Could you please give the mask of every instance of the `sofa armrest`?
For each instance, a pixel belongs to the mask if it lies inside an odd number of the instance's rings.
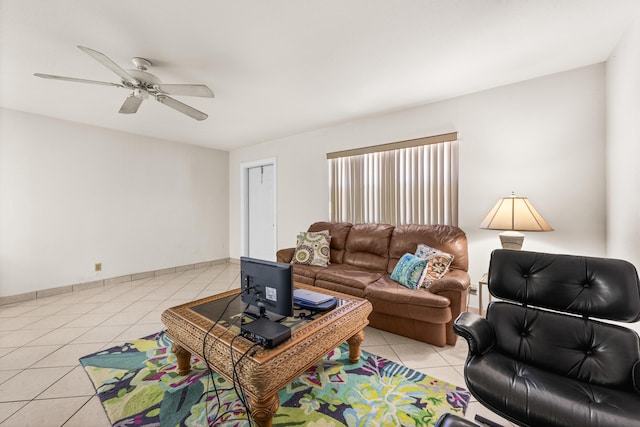
[[[468,343],[470,353],[475,356],[484,354],[493,348],[495,340],[495,336],[493,328],[487,320],[477,314],[468,312],[462,312],[454,322],[453,328],[456,334],[464,338]]]
[[[276,256],[277,262],[284,263],[290,263],[293,258],[294,252],[295,252],[295,248],[284,248],[286,249],[281,249],[277,251]]]
[[[433,281],[428,289],[431,293],[437,294],[443,291],[455,290],[466,291],[470,285],[470,276],[466,271],[460,270],[451,270],[442,277]]]

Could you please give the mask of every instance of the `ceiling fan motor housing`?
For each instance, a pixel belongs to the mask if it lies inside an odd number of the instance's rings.
[[[145,71],[152,65],[152,63],[146,59],[138,57],[133,57],[132,60],[133,64],[135,65],[138,70]]]
[[[161,80],[154,75],[145,71],[138,70],[128,69],[127,72],[129,74],[138,81],[139,81],[141,86],[146,87],[151,87],[162,84]],[[125,83],[127,82],[122,82]]]

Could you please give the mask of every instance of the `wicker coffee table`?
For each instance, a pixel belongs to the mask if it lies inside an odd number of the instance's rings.
[[[257,426],[271,426],[273,416],[279,408],[278,391],[321,359],[332,350],[346,341],[349,345],[349,360],[354,363],[360,359],[360,346],[364,338],[363,328],[368,324],[367,318],[372,309],[371,304],[364,299],[299,284],[294,286],[329,294],[338,298],[338,304],[333,310],[307,318],[287,318],[284,323],[292,328],[291,338],[273,349],[254,347],[257,351],[248,353],[236,369],[236,374],[248,397],[251,415]],[[239,334],[239,314],[245,306],[237,296],[241,290],[237,289],[167,309],[162,315],[162,322],[166,325],[168,334],[174,342],[173,351],[177,357],[179,375],[186,375],[191,369],[190,359],[192,354],[203,360],[203,342],[207,333],[227,305],[226,314],[206,337],[206,359],[211,369],[232,381],[233,372],[231,352],[235,363],[254,343],[242,337],[235,338],[231,350],[231,341]]]

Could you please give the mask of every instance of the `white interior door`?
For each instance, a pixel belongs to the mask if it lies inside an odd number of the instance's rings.
[[[248,168],[247,187],[247,253],[249,257],[268,260],[275,260],[276,245],[275,238],[275,168],[273,164],[268,164]]]

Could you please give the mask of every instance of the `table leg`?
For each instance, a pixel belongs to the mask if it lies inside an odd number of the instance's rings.
[[[349,358],[350,362],[355,363],[359,361],[361,352],[360,351],[361,344],[364,340],[365,336],[364,335],[364,331],[361,330],[353,336],[346,341],[349,345]]]
[[[182,347],[174,343],[171,351],[176,355],[177,361],[177,371],[179,375],[187,375],[191,369],[191,365],[190,361],[191,357],[191,353]]]
[[[276,413],[279,407],[279,398],[277,393],[275,393],[271,396],[262,400],[255,400],[249,396],[249,405],[252,418],[258,427],[271,427],[274,414]]]

